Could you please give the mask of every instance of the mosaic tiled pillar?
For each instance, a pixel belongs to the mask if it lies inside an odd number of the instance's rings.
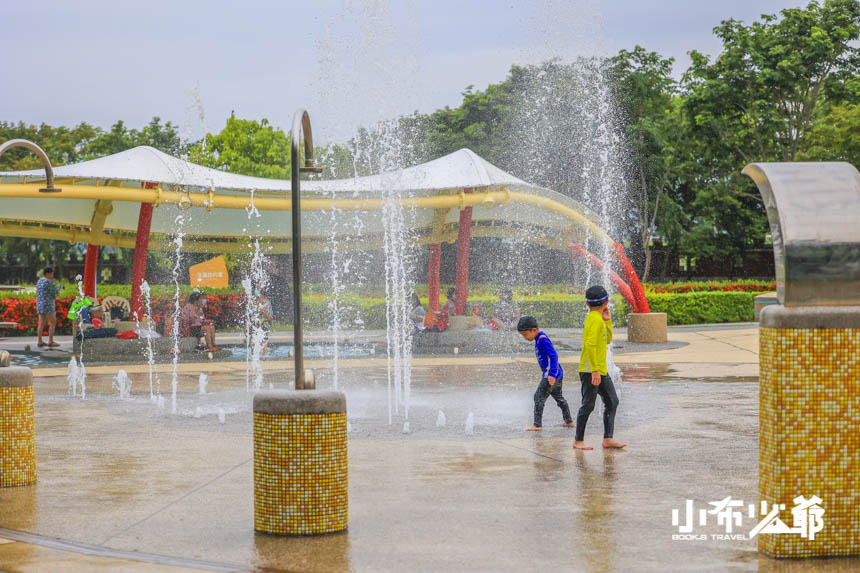
[[[0,368],[0,487],[21,486],[33,484],[37,480],[36,458],[34,400],[32,381],[32,370],[24,367],[11,366]]]
[[[348,514],[348,474],[346,400],[343,393],[302,390],[298,391],[258,393],[254,399],[254,511],[256,531],[284,535],[311,535],[337,532],[346,529]]]
[[[842,556],[860,554],[860,307],[788,307],[773,304],[762,310],[760,325],[760,396],[759,491],[761,500],[786,506],[779,517],[789,527],[793,526],[791,510],[798,496],[821,498],[823,528],[811,540],[796,533],[767,534],[758,536],[758,549],[771,557]]]

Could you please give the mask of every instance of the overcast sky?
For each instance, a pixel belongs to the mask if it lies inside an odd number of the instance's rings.
[[[231,110],[243,118],[265,118],[287,130],[296,107],[309,109],[317,142],[344,140],[361,124],[417,110],[423,112],[460,104],[462,91],[469,84],[481,89],[504,78],[512,63],[533,63],[556,55],[566,60],[578,55],[609,54],[638,44],[676,59],[676,74],[686,68],[690,49],[714,55],[721,46],[711,31],[723,19],[734,18],[750,23],[762,14],[807,4],[801,0],[549,0],[545,1],[407,0],[322,0],[295,2],[276,0],[213,1],[149,0],[142,2],[103,0],[18,2],[0,1],[0,19],[4,24],[4,60],[0,90],[0,120],[69,125],[84,121],[107,128],[118,119],[139,128],[155,115],[178,124],[186,139],[221,129]]]

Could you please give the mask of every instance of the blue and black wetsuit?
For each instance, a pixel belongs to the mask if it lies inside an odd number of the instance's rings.
[[[535,352],[542,371],[542,377],[534,395],[534,427],[542,427],[542,415],[547,397],[552,396],[561,410],[565,423],[573,423],[568,403],[562,394],[562,384],[564,372],[558,360],[558,356],[550,339],[544,332],[540,331],[535,339]],[[549,375],[557,380],[552,386],[547,379]]]

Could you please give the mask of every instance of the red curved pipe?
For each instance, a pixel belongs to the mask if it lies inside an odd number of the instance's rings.
[[[634,312],[639,313],[650,313],[649,305],[642,285],[634,269],[626,256],[623,246],[619,243],[615,243],[613,247],[615,259],[632,291],[633,297],[636,303],[634,307]]]
[[[568,248],[571,259],[583,258],[593,266],[597,271],[603,271],[605,263],[600,259],[585,249],[584,245],[577,243],[569,243]],[[609,277],[615,287],[635,312],[637,307],[635,298],[631,289],[628,285],[618,274],[609,269]]]

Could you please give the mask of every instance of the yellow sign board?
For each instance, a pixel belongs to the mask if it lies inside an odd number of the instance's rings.
[[[219,256],[190,267],[190,279],[192,287],[228,288],[229,284],[229,276],[223,256]]]

